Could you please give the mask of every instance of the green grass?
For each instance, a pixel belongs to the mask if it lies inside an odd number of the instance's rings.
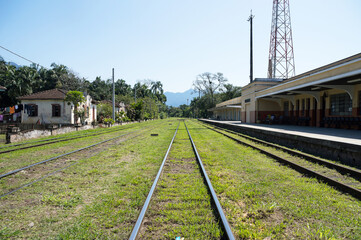
[[[125,128],[124,130],[111,133],[94,136],[90,136],[82,138],[41,146],[8,153],[0,155],[0,174],[2,174],[17,168],[30,164],[43,160],[81,148],[107,139],[113,137],[133,131],[141,127],[135,124],[132,128]]]
[[[128,128],[133,128],[134,126],[132,123],[131,125],[117,126],[109,128],[101,128],[91,129],[79,131],[75,131],[67,133],[57,135],[41,137],[22,141],[4,145],[0,146],[0,151],[10,150],[35,145],[51,142],[51,140],[65,140],[70,138],[79,137],[83,137],[88,138],[93,136],[90,135],[98,134],[102,135],[103,134],[109,134],[108,132],[116,131],[120,130],[124,130]],[[19,144],[24,144],[26,145],[19,146],[15,146]],[[76,141],[79,140],[78,138]]]
[[[222,135],[201,127],[199,123],[192,122],[189,127],[199,152],[226,214],[235,234],[238,238],[253,239],[263,239],[267,237],[275,239],[361,239],[361,206],[360,201],[339,192],[329,186],[311,178],[304,177],[297,172],[284,166],[252,149],[238,144]]]
[[[69,163],[77,160],[78,164],[4,198],[0,200],[0,239],[127,239],[133,227],[173,135],[178,121],[166,120],[136,124],[140,130],[152,125],[156,128],[128,141],[81,154],[69,159]],[[240,145],[231,140],[203,127],[196,122],[186,121],[216,192],[234,233],[237,239],[263,239],[267,237],[274,239],[361,239],[361,205],[359,201],[311,178],[307,178],[252,149]],[[161,213],[168,217],[158,217],[159,224],[173,222],[183,223],[164,228],[169,230],[165,238],[189,232],[197,236],[200,224],[194,224],[192,228],[188,223],[200,223],[205,215],[203,234],[198,234],[200,240],[205,236],[217,236],[217,227],[207,209],[209,202],[204,196],[205,190],[183,190],[184,194],[180,193],[176,181],[188,187],[198,186],[198,181],[189,174],[175,175],[170,171],[168,180],[160,183],[165,191],[158,196],[165,199],[181,199],[174,202],[169,200]],[[175,165],[183,166],[181,159],[189,159],[193,157],[188,149],[185,131],[181,130],[174,149],[171,153]],[[15,156],[16,159],[27,161],[27,156],[33,160],[41,160],[50,154],[49,148],[38,148],[37,153],[25,151],[24,155]],[[58,145],[59,149],[68,149],[66,145]],[[12,158],[7,158],[7,166],[11,165]],[[159,133],[158,137],[152,137],[149,133]],[[154,226],[153,231],[157,231],[159,226]],[[165,186],[172,186],[167,191]],[[10,186],[3,184],[1,188]]]
[[[233,138],[241,140],[241,141],[267,151],[268,152],[274,154],[287,160],[307,168],[319,173],[330,178],[341,182],[345,184],[353,187],[361,190],[361,182],[351,176],[343,174],[336,170],[322,165],[323,164],[314,163],[288,153],[272,147],[257,143],[254,141],[250,140],[238,135],[231,131],[226,131],[218,129],[216,131],[224,133],[233,137]],[[323,159],[325,161],[349,167],[343,164],[338,163],[334,161]],[[356,170],[358,168],[350,167]]]
[[[92,158],[83,157],[77,165],[24,189],[17,193],[0,200],[0,230],[9,236],[17,238],[37,239],[41,238],[68,239],[87,239],[91,238],[112,239],[122,239],[127,238],[151,185],[152,180],[155,176],[175,128],[173,125],[164,125],[164,120],[163,125],[159,122],[149,123],[150,126],[155,124],[157,128],[140,136],[107,149]],[[158,137],[149,136],[154,132],[159,133]],[[31,222],[35,225],[30,227]]]
[[[147,223],[141,231],[140,239],[175,239],[178,235],[187,239],[220,239],[222,234],[221,230],[216,218],[213,213],[211,203],[211,199],[202,177],[193,152],[184,124],[181,123],[167,160],[162,174],[145,218]]]
[[[5,146],[6,139],[6,135],[4,134],[0,134],[0,147],[1,147]]]

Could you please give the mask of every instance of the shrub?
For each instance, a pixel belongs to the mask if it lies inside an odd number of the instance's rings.
[[[115,121],[111,118],[104,118],[103,121],[104,124],[111,125],[115,123]]]

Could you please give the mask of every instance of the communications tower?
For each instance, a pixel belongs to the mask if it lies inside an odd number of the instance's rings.
[[[268,69],[268,78],[275,78],[286,79],[294,76],[295,74],[294,54],[293,49],[292,33],[291,24],[290,13],[289,0],[273,0],[273,7],[272,20],[271,33],[269,54]]]

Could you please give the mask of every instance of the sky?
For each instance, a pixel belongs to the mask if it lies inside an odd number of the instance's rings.
[[[182,92],[190,89],[197,75],[206,72],[222,72],[231,84],[238,86],[244,86],[249,83],[249,34],[250,26],[248,20],[251,9],[255,17],[253,21],[254,41],[254,77],[258,78],[267,77],[268,57],[272,16],[272,0],[108,0],[0,0],[0,45],[42,66],[50,68],[51,63],[64,64],[80,76],[92,81],[98,76],[105,80],[111,77],[113,67],[115,71],[115,79],[125,79],[127,83],[133,85],[138,81],[149,79],[162,82],[165,91]],[[290,5],[296,75],[361,52],[361,0],[290,0]],[[30,63],[0,48],[0,55],[7,61],[11,61],[24,66]]]

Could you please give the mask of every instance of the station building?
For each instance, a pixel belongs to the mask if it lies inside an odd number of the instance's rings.
[[[257,78],[247,85],[242,88],[242,96],[217,104],[216,107],[208,110],[213,112],[213,118],[221,120],[236,120],[249,123],[290,124],[306,126],[361,129],[361,53],[349,57],[315,69],[293,77],[288,79],[277,79]]]

